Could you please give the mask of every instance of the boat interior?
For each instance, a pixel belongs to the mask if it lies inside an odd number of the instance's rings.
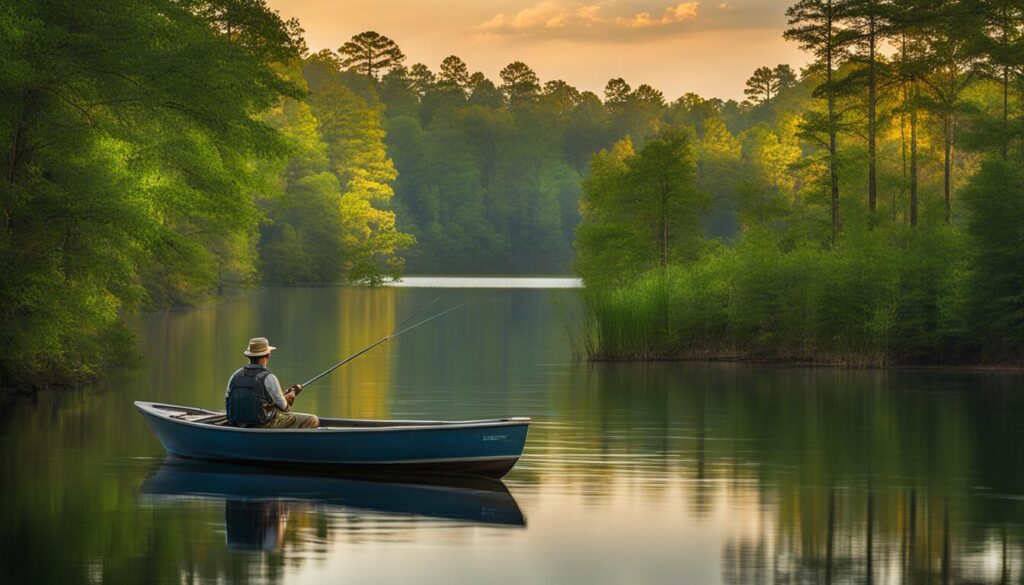
[[[517,421],[521,419],[497,419],[485,421],[428,421],[406,420],[385,420],[328,418],[320,417],[321,425],[319,429],[365,427],[391,427],[437,425],[452,425],[476,422],[505,422]],[[227,426],[226,413],[173,405],[151,404],[152,408],[173,419],[195,423],[206,424],[217,426]],[[529,419],[522,419],[523,423]]]

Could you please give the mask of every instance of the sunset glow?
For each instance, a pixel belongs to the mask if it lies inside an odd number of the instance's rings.
[[[794,43],[783,40],[786,2],[778,1],[733,0],[728,2],[657,2],[638,0],[604,0],[579,2],[568,0],[473,2],[454,0],[411,1],[401,0],[334,2],[323,0],[271,0],[269,4],[286,18],[297,17],[305,30],[310,50],[336,49],[353,35],[371,29],[394,39],[407,55],[407,66],[421,61],[435,71],[443,59],[452,53],[463,58],[470,68],[496,80],[499,69],[517,59],[531,66],[543,80],[561,79],[581,89],[600,94],[608,78],[623,77],[633,86],[648,83],[664,92],[669,101],[688,91],[707,97],[742,100],[745,80],[756,67],[788,63],[799,69],[807,60]]]

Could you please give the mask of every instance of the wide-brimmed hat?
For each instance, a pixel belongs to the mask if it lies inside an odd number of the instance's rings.
[[[260,357],[268,355],[277,348],[269,345],[268,339],[264,337],[257,337],[250,340],[247,349],[243,352],[245,356],[252,357]]]

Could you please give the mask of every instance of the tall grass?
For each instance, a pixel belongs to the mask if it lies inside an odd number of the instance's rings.
[[[572,338],[575,352],[591,360],[722,359],[789,361],[858,366],[884,366],[893,362],[945,358],[959,350],[963,317],[958,299],[965,283],[965,258],[960,235],[950,229],[921,230],[878,231],[852,235],[834,250],[807,243],[790,246],[769,232],[750,232],[734,247],[717,246],[695,263],[653,271],[627,285],[609,289],[587,289],[584,294],[584,316]]]

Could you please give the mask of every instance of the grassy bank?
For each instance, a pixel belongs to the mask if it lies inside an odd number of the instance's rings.
[[[965,233],[943,226],[928,230],[897,226],[892,229],[871,231],[849,236],[833,249],[806,242],[791,246],[768,231],[751,231],[734,247],[714,246],[693,263],[654,270],[625,285],[584,292],[584,319],[573,340],[577,354],[591,360],[720,359],[780,361],[867,367],[912,363],[965,363],[982,359],[979,332],[971,326],[970,247]]]

